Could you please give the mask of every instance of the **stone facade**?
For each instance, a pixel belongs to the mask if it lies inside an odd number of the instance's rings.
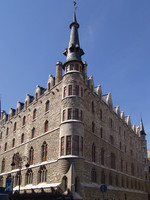
[[[130,200],[144,200],[148,199],[149,182],[147,178],[148,169],[147,164],[147,146],[143,127],[136,127],[131,125],[130,116],[125,117],[123,112],[120,112],[119,106],[113,108],[111,94],[103,95],[101,86],[94,87],[94,81],[92,76],[87,77],[87,63],[82,61],[83,50],[80,49],[77,31],[79,27],[74,13],[73,23],[70,25],[71,31],[69,46],[64,53],[67,57],[66,61],[64,65],[58,61],[56,65],[56,77],[50,75],[47,84],[47,89],[37,86],[34,97],[27,94],[24,103],[18,102],[16,109],[11,109],[8,115],[3,110],[1,114],[0,127],[0,186],[5,186],[7,177],[11,177],[13,181],[13,190],[19,190],[19,184],[21,193],[25,191],[30,193],[31,189],[39,192],[42,188],[46,190],[52,188],[64,194],[70,191],[74,199],[97,200],[102,199],[102,194],[99,187],[104,183],[108,189],[105,195],[105,199]],[[28,161],[29,167],[24,167]]]

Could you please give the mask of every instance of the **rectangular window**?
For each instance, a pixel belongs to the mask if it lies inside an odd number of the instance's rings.
[[[62,137],[61,140],[61,156],[65,155],[64,154],[64,137]]]
[[[72,118],[71,113],[72,115],[72,109],[70,109],[72,108],[68,109],[68,120]]]
[[[66,110],[63,110],[63,120],[61,121],[65,121],[66,117]]]
[[[66,155],[71,155],[71,136],[67,136],[66,139]]]
[[[76,120],[79,120],[79,109],[75,109],[75,116],[74,116]]]
[[[75,65],[71,64],[70,65],[70,70],[73,70],[73,66]]]
[[[83,121],[83,113],[81,109],[80,114],[80,120]]]
[[[64,88],[64,92],[63,96],[65,99],[66,95],[66,85]]]
[[[77,64],[75,64],[75,70],[79,71],[79,65]]]
[[[81,97],[83,97],[83,88],[81,86]]]
[[[80,155],[83,156],[83,137],[81,137],[80,140]]]
[[[72,85],[69,85],[68,95],[72,95]]]
[[[74,155],[79,155],[79,136],[75,135],[74,138]]]
[[[76,95],[79,96],[79,85],[76,85]]]

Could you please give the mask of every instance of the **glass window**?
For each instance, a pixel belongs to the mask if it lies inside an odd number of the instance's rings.
[[[71,136],[67,136],[66,139],[66,155],[71,155],[71,145],[72,141],[71,140]]]
[[[61,140],[61,156],[65,155],[64,154],[64,137],[62,137]]]

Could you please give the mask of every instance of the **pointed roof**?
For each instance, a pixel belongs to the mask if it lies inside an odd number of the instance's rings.
[[[71,24],[70,25],[71,32],[70,33],[70,38],[68,48],[66,48],[63,54],[66,56],[66,60],[65,64],[71,61],[78,61],[82,62],[82,60],[81,56],[85,54],[84,53],[82,49],[80,48],[79,37],[78,32],[79,24],[77,23],[76,14],[74,10],[73,19],[73,20]]]
[[[142,118],[141,117],[140,126],[140,134],[142,135],[146,135],[143,124]]]

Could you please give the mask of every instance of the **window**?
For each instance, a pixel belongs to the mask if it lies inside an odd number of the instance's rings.
[[[63,95],[64,99],[66,96],[66,86],[64,88]]]
[[[94,143],[93,142],[92,149],[92,162],[95,162],[96,160],[96,148]]]
[[[17,125],[17,123],[15,121],[13,131],[16,131]]]
[[[42,182],[46,182],[47,180],[47,170],[45,166],[41,166],[39,172],[39,183]]]
[[[66,117],[66,110],[63,110],[63,120],[61,121],[65,121]]]
[[[3,158],[2,163],[1,173],[3,173],[5,170],[5,158]]]
[[[21,143],[24,143],[24,132],[21,137]]]
[[[71,155],[72,144],[71,146],[72,143],[71,138],[71,136],[67,136],[66,139],[66,155]]]
[[[124,187],[124,179],[122,175],[121,182],[122,187]]]
[[[114,128],[114,123],[111,117],[110,120],[110,127],[113,128]]]
[[[114,138],[111,134],[110,136],[110,142],[113,146],[114,144]]]
[[[70,64],[70,70],[73,70],[74,65],[72,64]]]
[[[9,132],[9,128],[7,128],[6,132],[6,136],[8,136]]]
[[[116,180],[115,178],[116,182],[116,186],[119,186],[119,178],[117,174],[116,176]]]
[[[92,111],[94,114],[95,109],[94,111],[94,102],[92,100]]]
[[[4,151],[7,151],[7,143],[5,143],[5,146]]]
[[[134,169],[135,170],[134,168],[134,164],[132,162],[131,167],[131,173],[134,177],[135,173]]]
[[[26,175],[26,184],[32,184],[33,182],[33,174],[32,169],[28,169]]]
[[[45,105],[45,112],[48,112],[49,110],[49,100],[48,100]]]
[[[12,162],[16,163],[15,164],[15,166],[12,166],[12,169],[18,169],[19,167],[19,163],[20,165],[19,160],[20,162],[20,157],[19,153],[17,153],[13,155]]]
[[[21,185],[22,179],[21,174],[20,170],[19,173],[18,171],[15,177],[15,184],[16,186]]]
[[[32,146],[29,151],[29,164],[32,165],[33,165],[34,154],[34,150]]]
[[[33,114],[33,119],[36,119],[36,115],[37,113],[36,109],[34,109]]]
[[[79,65],[77,64],[75,64],[75,70],[79,71]]]
[[[104,165],[105,163],[105,152],[103,148],[101,150],[101,165]]]
[[[103,118],[103,113],[101,108],[100,110],[100,120],[104,119]]]
[[[79,155],[79,136],[75,135],[74,138],[74,153],[72,154],[76,155]]]
[[[92,123],[92,131],[94,134],[95,130],[95,125],[93,121]]]
[[[79,85],[76,85],[75,87],[76,95],[79,96]]]
[[[83,137],[81,137],[80,140],[80,155],[83,156]]]
[[[81,97],[83,97],[83,88],[81,86]]]
[[[47,132],[48,130],[48,121],[45,121],[44,128],[44,132]]]
[[[12,149],[15,145],[15,138],[13,138],[12,143]]]
[[[74,119],[79,120],[79,109],[75,109],[74,112]]]
[[[72,95],[72,85],[69,85],[68,96],[71,95]]]
[[[83,113],[81,109],[80,114],[80,120],[83,121]]]
[[[122,148],[122,143],[120,141],[120,151]]]
[[[72,118],[72,109],[70,107],[68,110],[68,120]]]
[[[104,137],[103,134],[103,128],[100,128],[100,137],[103,138]]]
[[[111,173],[109,173],[109,185],[113,185],[113,178]]]
[[[111,153],[111,168],[116,169],[116,157],[114,153]]]
[[[62,186],[64,191],[68,190],[67,189],[68,181],[66,176],[64,176],[62,180]]]
[[[64,137],[61,137],[61,156],[65,155],[64,154]]]
[[[24,115],[23,120],[23,121],[22,125],[25,126],[26,122],[26,117]]]
[[[47,145],[45,141],[42,146],[42,162],[47,160]]]
[[[79,192],[79,178],[77,177],[75,177],[75,192]]]
[[[91,172],[91,182],[96,182],[96,177],[97,177],[95,168],[93,168]]]
[[[34,129],[33,127],[32,132],[31,138],[34,138],[35,136],[35,127]]]
[[[0,139],[2,139],[2,131],[0,134]]]
[[[122,158],[120,162],[121,168],[121,172],[123,172],[123,160]]]
[[[104,179],[106,179],[104,171],[102,171],[101,174],[101,184],[105,184],[106,180]]]

